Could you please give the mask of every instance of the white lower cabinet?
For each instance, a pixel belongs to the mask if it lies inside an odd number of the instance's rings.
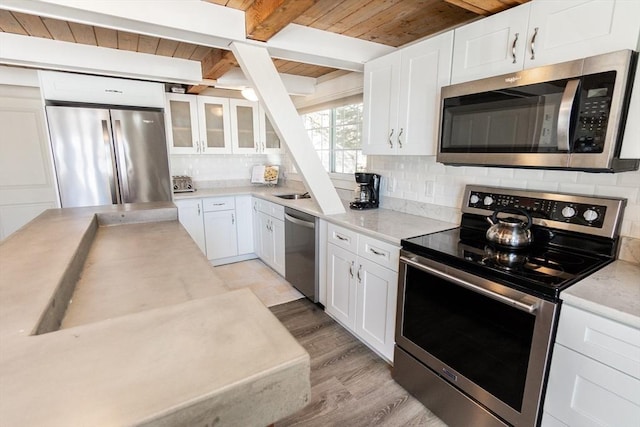
[[[399,248],[329,223],[328,232],[326,286],[326,311],[344,326],[353,332],[367,345],[389,361],[393,360],[394,335],[397,292],[397,263]]]
[[[254,214],[259,218],[255,222],[257,228],[254,231],[254,244],[256,248],[256,253],[259,258],[281,275],[285,276],[285,241],[284,218],[284,207],[264,200],[254,198]]]
[[[564,303],[561,313],[557,337],[552,358],[542,423],[543,427],[568,426],[586,427],[595,426],[637,427],[640,419],[640,340],[640,330],[571,306]]]
[[[204,223],[203,219],[204,213],[201,199],[184,199],[182,200],[175,200],[174,203],[178,209],[178,213],[179,221],[198,246],[202,252],[206,254]]]
[[[214,265],[219,265],[240,260],[254,258],[253,225],[253,217],[251,207],[251,196],[226,196],[200,199],[188,199],[178,200],[174,202],[178,208],[179,221],[198,245],[201,250]]]
[[[206,244],[206,252],[208,260],[213,260],[232,257],[238,255],[238,245],[235,208],[234,210],[207,212],[204,215],[204,221]]]

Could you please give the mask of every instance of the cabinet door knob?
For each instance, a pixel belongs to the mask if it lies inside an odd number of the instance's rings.
[[[531,54],[531,58],[529,59],[534,60],[535,58],[535,41],[538,33],[539,27],[535,27],[534,29],[534,33],[531,40],[530,44]]]
[[[515,37],[512,46],[512,52],[513,62],[511,62],[515,64],[517,62],[516,59],[516,50],[517,42],[519,37],[519,33],[515,33]]]

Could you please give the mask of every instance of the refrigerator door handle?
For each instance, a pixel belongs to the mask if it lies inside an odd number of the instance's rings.
[[[108,175],[109,187],[112,203],[115,204],[119,203],[119,197],[120,199],[119,190],[115,174],[115,157],[114,148],[111,141],[111,133],[108,122],[107,120],[101,120],[103,136],[104,146],[107,158],[111,160],[106,172]]]
[[[120,179],[121,187],[120,191],[121,195],[121,203],[129,203],[130,198],[128,168],[127,160],[125,150],[126,142],[122,132],[122,125],[121,120],[113,120],[114,126],[114,140],[118,161],[118,175]]]

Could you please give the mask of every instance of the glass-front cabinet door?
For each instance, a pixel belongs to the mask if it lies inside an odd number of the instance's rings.
[[[229,111],[229,100],[225,98],[206,96],[197,96],[199,122],[200,144],[200,152],[203,154],[228,153],[232,153],[230,116]]]
[[[276,153],[280,153],[281,149],[281,141],[274,128],[262,107],[260,107],[260,118],[261,120],[260,127],[262,135],[262,140],[264,143],[262,152],[268,154]]]
[[[167,134],[170,150],[172,154],[193,154],[198,152],[199,141],[198,118],[196,97],[190,95],[170,93],[166,95],[167,104],[166,120]]]
[[[255,154],[260,153],[261,149],[259,137],[259,117],[258,112],[259,108],[258,103],[242,99],[229,98],[231,112],[232,144],[234,153]]]

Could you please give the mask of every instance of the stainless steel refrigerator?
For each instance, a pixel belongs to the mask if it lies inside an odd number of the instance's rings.
[[[171,200],[171,187],[163,113],[158,110],[134,110],[78,107],[72,106],[46,106],[53,154],[62,207],[74,207]]]

